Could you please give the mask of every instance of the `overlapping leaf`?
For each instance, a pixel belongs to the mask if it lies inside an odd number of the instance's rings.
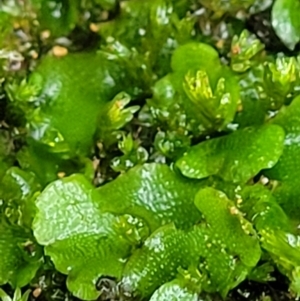
[[[300,154],[299,150],[300,122],[299,116],[300,112],[300,97],[298,96],[293,100],[291,105],[287,107],[283,107],[272,123],[282,126],[286,134],[285,136],[283,153],[278,163],[270,170],[266,172],[266,175],[272,179],[280,181],[275,190],[275,195],[285,211],[292,217],[298,221],[300,220],[299,207],[300,209],[299,194],[300,193],[298,180],[299,178]]]
[[[140,217],[146,221],[152,230],[157,228],[162,225],[173,223],[179,228],[187,229],[195,224],[200,219],[200,215],[193,202],[195,195],[202,183],[198,181],[186,179],[173,171],[166,165],[153,163],[135,167],[130,170],[113,181],[99,188],[98,190],[101,200],[101,210],[119,214],[129,214]]]
[[[274,167],[282,153],[283,148],[284,132],[280,126],[273,125],[256,128],[247,128],[235,132],[229,135],[202,142],[197,145],[190,148],[175,164],[186,177],[198,179],[205,178],[211,175],[217,175],[226,181],[239,182],[244,183],[253,177],[262,169]]]
[[[175,281],[170,282],[163,285],[157,290],[155,292],[152,296],[150,300],[151,301],[197,301],[198,297],[196,293],[190,292],[188,289],[181,287],[180,283],[176,283],[179,282],[175,280]]]
[[[260,257],[260,249],[257,237],[250,223],[243,218],[241,214],[231,201],[221,192],[211,188],[205,188],[196,195],[195,204],[202,214],[204,219],[201,224],[188,231],[178,230],[172,225],[161,227],[147,239],[141,249],[136,251],[130,258],[125,267],[122,283],[126,290],[136,292],[144,296],[148,296],[156,289],[165,282],[174,279],[180,267],[186,268],[192,266],[198,269],[201,284],[204,290],[218,292],[225,296],[229,290],[245,279],[250,270],[256,265]]]
[[[123,220],[108,213],[103,215],[99,208],[97,192],[89,182],[81,175],[73,175],[73,176],[54,182],[47,187],[39,197],[37,201],[37,214],[33,224],[33,228],[35,236],[40,244],[44,245],[46,254],[51,257],[57,269],[61,272],[69,275],[67,282],[69,289],[77,296],[86,300],[92,300],[99,296],[95,285],[98,278],[103,275],[108,275],[116,277],[120,277],[122,269],[122,259],[126,258],[129,254],[131,245],[139,242],[130,240],[129,235],[135,233],[136,225],[133,219]],[[124,227],[126,228],[123,237],[122,230]]]
[[[171,64],[173,72],[158,81],[154,88],[154,94],[152,99],[148,101],[148,107],[153,117],[157,122],[162,123],[163,129],[170,130],[178,132],[178,136],[186,135],[190,132],[197,136],[216,131],[221,131],[233,120],[239,100],[239,88],[237,80],[235,76],[228,67],[221,64],[218,54],[212,47],[206,44],[202,43],[191,42],[179,47],[174,51]]]

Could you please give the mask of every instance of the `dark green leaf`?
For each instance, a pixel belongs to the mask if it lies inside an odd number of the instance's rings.
[[[30,234],[25,231],[20,227],[6,225],[2,218],[0,226],[0,254],[1,258],[0,267],[0,285],[10,283],[14,287],[23,287],[29,283],[35,275],[41,264],[41,253],[38,246],[33,242],[33,239]]]

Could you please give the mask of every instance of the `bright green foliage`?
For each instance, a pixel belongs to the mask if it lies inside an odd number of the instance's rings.
[[[241,195],[243,201],[240,205],[242,211],[247,213],[247,218],[255,224],[255,228],[259,230],[258,231],[271,229],[275,230],[294,231],[291,223],[287,216],[278,203],[270,191],[259,183],[254,186],[248,186],[242,190]]]
[[[0,285],[10,283],[14,287],[21,287],[29,283],[35,275],[41,264],[41,251],[35,243],[31,234],[20,227],[6,224],[2,217],[0,228],[0,254],[1,258],[0,267]]]
[[[192,178],[201,179],[213,175],[217,175],[226,181],[231,181],[237,183],[245,183],[263,169],[273,167],[277,162],[282,152],[283,147],[284,133],[281,127],[272,125],[259,128],[248,128],[237,131],[229,135],[202,142],[197,145],[192,147],[176,162],[176,166],[179,168],[183,175]],[[236,152],[231,152],[233,148]]]
[[[10,83],[6,86],[6,90],[8,94],[11,101],[14,102],[18,102],[19,106],[22,102],[23,104],[24,110],[27,108],[26,105],[28,106],[28,103],[31,103],[37,100],[37,97],[41,91],[42,87],[42,78],[38,73],[33,75],[28,79],[24,79],[20,82],[16,81]]]
[[[136,0],[132,1],[126,1],[122,3],[120,13],[117,18],[101,26],[100,31],[101,36],[106,40],[108,50],[120,45],[129,49],[131,59],[129,61],[130,66],[136,63],[136,56],[142,61],[137,64],[135,70],[137,81],[142,80],[137,76],[144,68],[151,66],[156,74],[161,77],[170,70],[169,65],[170,55],[177,45],[191,40],[193,27],[195,21],[191,18],[179,15],[178,10],[182,5],[187,6],[187,4],[181,1],[181,5],[179,1],[165,0],[146,0],[142,1]]]
[[[14,293],[13,298],[12,298],[1,289],[0,290],[0,297],[2,301],[28,301],[31,292],[32,291],[28,290],[22,295],[21,289],[17,288]]]
[[[182,266],[189,266],[189,264],[196,263],[198,258],[202,252],[200,253],[203,241],[202,234],[197,231],[192,239],[183,230],[177,230],[174,225],[170,224],[159,229],[147,238],[142,248],[138,250],[132,255],[127,263],[123,274],[122,283],[123,286],[126,291],[135,292],[146,297],[150,295],[162,284],[171,280],[176,276],[178,268]],[[192,255],[189,251],[194,239],[198,243],[198,247],[196,250],[192,250]]]
[[[100,54],[91,53],[71,54],[62,58],[46,57],[31,76],[27,88],[30,92],[32,87],[38,87],[39,93],[34,90],[35,95],[29,94],[25,101],[26,94],[20,89],[11,94],[12,101],[17,101],[21,97],[21,101],[35,102],[39,107],[26,113],[28,122],[29,134],[32,139],[46,145],[51,152],[58,153],[63,153],[68,156],[76,154],[86,154],[90,150],[98,124],[101,127],[101,133],[106,132],[107,136],[113,130],[117,130],[130,120],[137,107],[133,107],[129,109],[124,109],[130,100],[129,96],[119,94],[111,103],[107,103],[120,89],[118,69],[107,69],[109,64]],[[98,119],[103,123],[99,124]],[[102,81],[106,84],[101,85]]]
[[[264,45],[257,39],[255,35],[251,34],[248,30],[244,30],[239,36],[234,36],[232,41],[230,54],[231,58],[231,67],[233,71],[238,72],[244,72],[250,68],[253,65],[255,56],[256,56],[264,49]]]
[[[207,44],[201,43],[191,42],[177,48],[174,52],[172,58],[171,65],[173,71],[178,73],[183,76],[190,70],[197,70],[201,68],[207,69],[212,67],[219,68],[220,64],[218,52],[212,47]]]
[[[298,15],[300,8],[300,2],[293,0],[276,0],[272,9],[272,24],[274,29],[278,36],[287,47],[292,50],[294,49],[296,45],[300,40],[300,20]]]
[[[300,246],[300,237],[295,234],[289,219],[268,190],[262,186],[257,185],[255,186],[246,188],[242,193],[243,200],[242,209],[246,211],[249,219],[253,222],[261,237],[262,246],[268,253],[282,272],[290,278],[291,282],[290,287],[291,291],[298,295],[300,294],[299,280],[300,258],[299,254]]]
[[[299,187],[298,183],[300,159],[299,150],[299,139],[300,127],[299,123],[300,105],[300,97],[298,96],[292,101],[291,105],[287,107],[283,107],[279,113],[273,121],[273,123],[282,126],[286,134],[284,142],[284,146],[283,153],[277,164],[269,171],[265,174],[272,179],[280,181],[275,190],[275,195],[279,202],[283,207],[283,208],[290,216],[299,221],[300,217],[299,210],[300,206],[298,194],[299,194]]]
[[[150,294],[165,281],[170,281],[175,277],[179,268],[193,267],[198,269],[198,275],[201,285],[205,291],[220,292],[224,297],[229,290],[245,279],[248,273],[257,263],[260,257],[260,246],[250,223],[244,219],[232,202],[227,199],[225,194],[212,188],[205,188],[198,193],[195,199],[195,204],[203,216],[203,221],[191,230],[187,231],[178,230],[172,225],[162,227],[152,234],[145,242],[142,248],[134,253],[126,265],[122,281],[123,286],[130,291],[136,291],[145,296]]]
[[[273,110],[279,109],[282,105],[286,103],[291,101],[295,96],[299,94],[300,84],[300,77],[299,72],[300,68],[300,64],[298,59],[294,57],[277,57],[274,62],[267,63],[264,76],[264,87],[267,92],[267,98],[269,103],[270,101],[269,107]]]
[[[34,214],[34,193],[40,189],[40,187],[33,175],[27,173],[16,167],[12,167],[8,169],[0,182],[0,191],[1,199],[0,212],[1,216],[0,221],[0,285],[9,283],[14,287],[22,287],[32,280],[41,265],[42,250],[36,243],[32,235],[30,230],[32,218]]]
[[[104,142],[108,146],[114,142],[114,138],[118,136],[121,133],[118,130],[131,121],[135,112],[139,110],[139,106],[133,106],[125,109],[125,106],[130,103],[130,96],[125,93],[119,93],[115,98],[104,106],[99,114],[98,119],[98,125],[99,129],[98,129],[100,140]]]
[[[288,276],[291,282],[290,285],[290,290],[298,296],[300,295],[300,288],[299,284],[300,276],[299,272],[300,268],[300,258],[299,254],[300,248],[300,237],[292,234],[281,231],[273,231],[268,230],[266,231],[261,231],[262,241],[262,247],[267,250],[271,257],[283,273]]]
[[[230,54],[231,58],[231,66],[233,70],[240,72],[239,77],[239,83],[241,87],[241,103],[232,126],[242,128],[254,125],[262,125],[269,118],[270,110],[275,111],[279,109],[284,105],[290,103],[293,98],[299,95],[300,82],[299,73],[300,67],[298,57],[288,57],[282,54],[267,57],[265,52],[260,51],[257,55],[251,56],[256,53],[256,48],[260,48],[261,43],[255,37],[248,36],[248,40],[251,44],[247,46],[247,39],[242,44],[244,31],[238,40],[233,41]],[[242,45],[246,48],[249,56],[249,60],[238,60],[244,55]]]
[[[152,296],[150,300],[151,301],[197,301],[198,297],[196,293],[193,293],[189,291],[185,288],[180,286],[180,282],[179,284],[177,280],[169,282],[163,285],[157,290],[155,292]]]
[[[12,301],[3,289],[16,301],[26,301],[30,289],[35,289],[30,299],[57,300],[96,300],[195,301],[199,299],[230,299],[257,286],[260,296],[251,291],[254,300],[265,299],[266,287],[277,289],[277,281],[285,277],[290,291],[274,298],[300,296],[299,180],[300,160],[300,77],[298,0],[129,0],[0,0],[0,287],[0,299]],[[280,39],[275,39],[271,24]]]
[[[205,44],[197,43],[188,43],[175,50],[172,59],[172,66],[173,72],[160,80],[155,84],[153,97],[148,103],[149,108],[152,115],[164,129],[167,124],[167,129],[178,132],[178,136],[182,135],[186,135],[190,132],[197,136],[217,130],[223,130],[227,124],[233,120],[239,99],[239,87],[235,77],[231,72],[228,67],[222,65],[218,57],[218,53],[211,47]]]
[[[204,283],[204,289],[210,291],[219,291],[221,295],[226,296],[229,290],[236,286],[245,279],[250,270],[258,263],[261,253],[257,237],[251,223],[244,218],[242,213],[237,208],[226,196],[223,192],[217,190],[212,188],[205,188],[198,193],[195,199],[195,203],[198,209],[203,215],[206,227],[203,231],[206,236],[204,236],[206,248],[205,251],[205,261],[200,264],[200,270],[211,282]]]
[[[177,174],[166,165],[153,163],[134,167],[125,174],[119,176],[116,180],[101,187],[98,190],[101,200],[101,209],[110,212],[117,214],[130,214],[141,218],[145,220],[152,230],[166,224],[173,223],[179,228],[187,229],[200,220],[200,215],[197,211],[193,202],[195,194],[201,186],[201,182],[194,180],[188,180]]]
[[[123,154],[123,156],[117,157],[116,157],[112,160],[111,165],[112,169],[118,172],[126,171],[133,167],[133,166],[142,164],[146,162],[148,158],[148,154],[146,149],[140,146],[139,145],[138,141],[134,140],[131,134],[128,134],[128,136],[124,136],[124,133],[122,136],[122,140],[119,141],[118,145],[119,149]]]
[[[48,146],[52,152],[57,152],[86,153],[91,146],[94,132],[95,134],[97,123],[97,117],[105,103],[113,97],[118,88],[115,81],[109,71],[104,67],[103,58],[99,55],[90,53],[69,55],[63,58],[47,57],[43,60],[32,76],[38,75],[43,78],[41,93],[36,101],[43,104],[33,111],[32,115],[28,117],[30,136],[35,140]],[[105,90],[99,83],[106,81]]]
[[[173,159],[181,156],[189,147],[191,143],[191,140],[189,136],[184,135],[184,133],[177,131],[166,131],[168,132],[159,131],[155,137],[155,139],[154,144],[156,149],[165,156]]]
[[[97,192],[89,182],[81,175],[74,175],[70,177],[56,181],[49,185],[37,199],[37,214],[33,224],[34,234],[40,244],[45,246],[45,251],[52,259],[57,269],[61,272],[68,275],[67,285],[72,292],[77,296],[86,300],[93,300],[99,296],[95,285],[99,277],[103,275],[108,275],[120,277],[123,265],[122,261],[129,255],[130,247],[133,243],[137,244],[141,239],[138,228],[143,231],[142,224],[131,218],[122,218],[116,217],[110,214],[102,214],[100,210],[99,197]],[[124,232],[124,236],[120,234]]]
[[[76,160],[76,156],[82,156],[90,153],[96,132],[99,132],[98,136],[109,144],[115,141],[116,132],[130,120],[138,107],[123,108],[130,102],[130,97],[126,94],[118,94],[110,103],[109,101],[121,88],[120,81],[124,79],[119,74],[119,67],[108,69],[109,63],[101,54],[89,53],[81,53],[59,58],[49,56],[43,59],[41,63],[26,83],[21,81],[21,87],[16,84],[7,87],[13,105],[19,108],[23,108],[27,121],[29,148],[23,150],[19,156],[22,165],[27,164],[29,170],[33,171],[41,178],[41,182],[46,183],[55,179],[58,172],[67,170],[72,166],[78,169],[82,162],[80,158]],[[70,158],[75,161],[71,162],[65,160]]]
[[[118,41],[114,41],[105,46],[103,44],[99,52],[106,61],[114,64],[110,66],[110,69],[115,69],[116,72],[114,80],[115,79],[121,76],[122,78],[118,84],[122,86],[125,91],[132,95],[136,96],[145,95],[150,92],[150,88],[153,83],[152,82],[155,76],[151,69],[151,65],[149,56],[145,56],[144,53],[140,53],[134,48],[127,47],[125,44],[122,44]],[[109,41],[112,37],[108,37]]]
[[[202,121],[204,129],[210,129],[215,128],[219,130],[223,129],[233,118],[236,111],[237,98],[235,93],[238,90],[231,90],[230,87],[231,83],[235,89],[234,82],[230,83],[230,78],[228,79],[222,77],[216,82],[214,91],[213,91],[211,79],[209,77],[207,71],[200,70],[195,73],[189,72],[186,74],[183,86],[185,92],[191,102],[194,106],[194,109],[199,110],[199,119]],[[189,111],[193,106],[192,106],[188,108]],[[226,75],[225,69],[223,74]]]

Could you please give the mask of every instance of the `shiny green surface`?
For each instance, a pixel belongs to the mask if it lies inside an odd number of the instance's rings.
[[[3,0],[0,7],[0,299],[19,301],[29,299],[48,301],[101,300],[185,301],[229,299],[233,301],[249,294],[248,300],[266,300],[276,291],[275,299],[296,299],[300,296],[299,175],[300,116],[299,2],[290,0],[237,1],[233,0],[132,0],[128,1],[110,0]]]
[[[281,127],[272,125],[259,128],[248,128],[238,131],[226,136],[209,140],[192,147],[175,163],[185,177],[200,179],[213,175],[217,175],[226,181],[237,183],[244,183],[257,174],[260,170],[273,167],[277,162],[283,150],[283,146],[284,132]],[[272,144],[272,148],[268,147]]]

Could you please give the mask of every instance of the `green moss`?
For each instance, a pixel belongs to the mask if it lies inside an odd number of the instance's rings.
[[[299,184],[300,100],[300,61],[296,53],[283,48],[297,49],[299,27],[295,15],[297,5],[290,0],[276,0],[271,8],[269,1],[145,0],[118,1],[114,0],[47,0],[15,1],[1,1],[0,28],[0,285],[15,289],[15,300],[27,299],[28,291],[22,297],[20,289],[35,288],[45,300],[141,299],[154,301],[171,300],[197,301],[199,295],[225,298],[241,284],[247,286],[248,280],[271,285],[280,272],[289,284],[290,296],[300,296],[299,220],[300,198]],[[267,10],[272,19],[263,22],[272,25],[282,42],[280,50],[271,49],[261,30],[251,26],[251,20],[260,17],[259,10]],[[57,284],[53,276],[59,273],[65,276]],[[0,296],[8,300],[8,296],[0,289]]]

